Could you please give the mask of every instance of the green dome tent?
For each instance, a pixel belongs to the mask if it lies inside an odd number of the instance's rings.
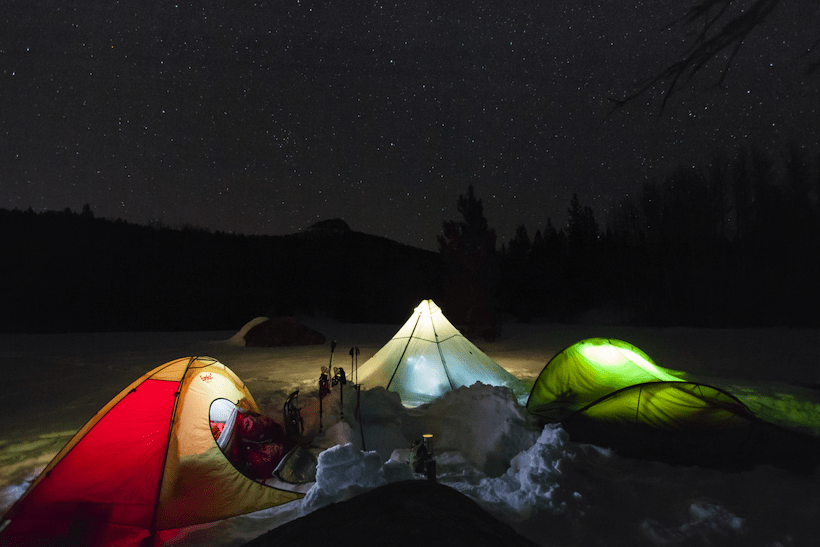
[[[533,386],[527,405],[530,412],[549,421],[556,422],[621,389],[644,383],[682,380],[683,373],[658,367],[641,349],[619,340],[594,338],[576,343],[558,354],[548,362]]]
[[[720,467],[743,467],[760,462],[815,465],[817,440],[785,430],[761,420],[739,399],[721,388],[690,380],[685,373],[660,367],[641,350],[624,341],[601,338],[581,340],[550,359],[535,382],[526,405],[529,412],[547,422],[560,422],[574,440],[613,448],[624,455],[661,460],[673,463],[696,464]]]

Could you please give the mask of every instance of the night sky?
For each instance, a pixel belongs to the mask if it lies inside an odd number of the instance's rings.
[[[806,75],[800,58],[818,38],[820,6],[815,0],[789,0],[742,48],[721,88],[714,88],[718,62],[702,71],[660,111],[660,92],[648,93],[609,116],[614,103],[677,59],[689,43],[684,26],[672,24],[691,6],[686,0],[634,1],[543,0],[369,1],[277,1],[5,0],[0,20],[0,208],[79,211],[87,202],[98,217],[179,227],[189,225],[235,233],[276,235],[298,232],[323,219],[342,218],[355,230],[434,250],[443,220],[457,219],[456,200],[472,183],[502,244],[523,223],[532,236],[549,218],[562,227],[574,191],[604,225],[610,208],[649,178],[662,178],[678,166],[705,163],[714,151],[753,145],[780,155],[789,140],[820,151],[820,74]]]

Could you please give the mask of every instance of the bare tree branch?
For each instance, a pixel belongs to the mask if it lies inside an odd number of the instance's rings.
[[[689,28],[698,27],[693,44],[680,59],[646,81],[635,91],[622,99],[610,98],[615,104],[609,115],[654,87],[663,87],[663,97],[660,112],[664,111],[671,96],[705,68],[709,62],[718,58],[725,51],[729,52],[720,70],[720,77],[714,85],[721,87],[739,51],[750,34],[770,17],[783,0],[753,0],[752,4],[744,9],[745,0],[701,0],[678,22]],[[810,65],[811,71],[817,70],[818,66]]]

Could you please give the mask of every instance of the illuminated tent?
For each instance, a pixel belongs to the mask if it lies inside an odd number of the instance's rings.
[[[189,357],[169,362],[147,373],[127,387],[98,412],[55,457],[4,517],[10,521],[0,534],[2,545],[157,545],[174,536],[179,528],[234,516],[282,504],[299,498],[302,494],[256,482],[245,476],[227,460],[212,433],[210,421],[215,414],[230,412],[231,407],[258,412],[256,404],[245,386],[233,372],[213,358]]]
[[[560,421],[619,390],[639,384],[654,382],[682,381],[684,374],[657,366],[647,354],[629,343],[613,339],[593,338],[578,342],[553,357],[546,365],[533,385],[527,407],[530,412],[552,422]]]
[[[365,388],[383,387],[400,394],[403,406],[414,407],[429,402],[450,390],[480,382],[487,385],[516,387],[518,380],[466,339],[446,318],[439,307],[431,300],[423,300],[412,315],[387,344],[358,369],[357,381]]]
[[[738,398],[719,388],[687,380],[684,373],[659,367],[641,350],[621,340],[594,338],[581,341],[561,352],[549,361],[535,382],[527,403],[527,411],[549,422],[560,422],[575,440],[613,447],[625,453],[681,462],[714,464],[737,456],[757,426],[757,418]]]

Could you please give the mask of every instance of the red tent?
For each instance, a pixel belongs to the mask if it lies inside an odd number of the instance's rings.
[[[55,457],[4,517],[5,528],[0,533],[0,545],[158,545],[177,534],[179,528],[238,515],[293,501],[303,495],[282,484],[272,487],[248,478],[229,462],[212,434],[210,412],[212,402],[225,399],[243,411],[258,412],[256,404],[244,385],[234,373],[216,360],[205,357],[188,357],[169,362],[147,373],[116,396],[87,423]]]

